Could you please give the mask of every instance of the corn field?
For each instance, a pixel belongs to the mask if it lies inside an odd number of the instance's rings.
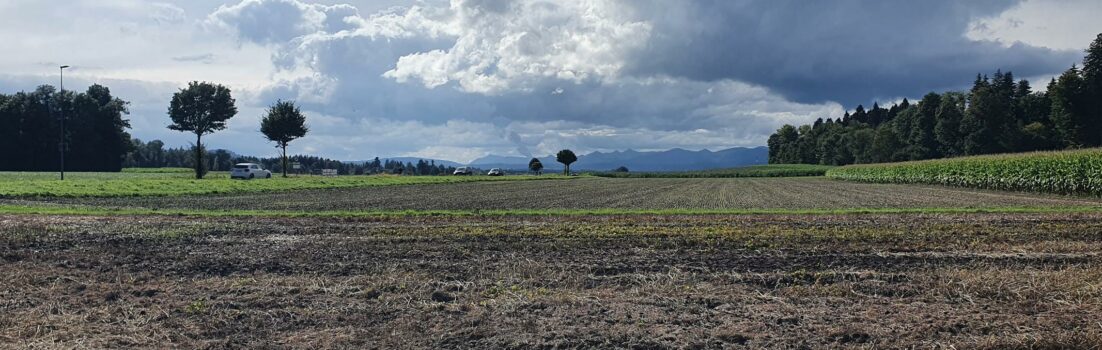
[[[834,179],[879,183],[932,184],[996,190],[1021,191],[1074,195],[1102,196],[1102,149],[1093,149],[994,155],[895,163],[855,165],[836,168],[828,171],[827,176]]]

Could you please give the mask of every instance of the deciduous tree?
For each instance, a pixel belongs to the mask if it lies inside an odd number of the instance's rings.
[[[172,130],[190,132],[196,135],[195,154],[195,173],[197,179],[201,179],[205,174],[203,159],[203,147],[201,143],[201,136],[225,129],[227,121],[238,113],[230,90],[224,86],[205,82],[191,82],[187,87],[174,94],[169,107],[168,113],[172,121],[168,128]]]
[[[570,175],[570,164],[571,164],[577,161],[577,157],[574,152],[568,149],[563,149],[558,152],[556,156],[556,160],[561,163],[565,165],[564,171],[564,175]]]
[[[265,136],[269,140],[277,143],[277,147],[281,149],[283,177],[287,177],[287,154],[286,150],[289,142],[302,137],[309,131],[305,123],[305,117],[293,101],[284,101],[280,100],[268,108],[266,116],[261,120],[261,131]]]
[[[541,171],[543,168],[542,162],[537,158],[532,158],[528,164],[529,170],[537,174],[537,175],[541,174]]]

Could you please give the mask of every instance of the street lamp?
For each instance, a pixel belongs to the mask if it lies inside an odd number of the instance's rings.
[[[65,124],[64,107],[59,100],[58,107],[59,105],[60,129],[59,147],[60,161],[60,179],[64,180],[65,136]],[[67,65],[63,65],[59,67],[60,77],[60,96],[64,99],[64,84],[63,73],[65,68],[71,68]]]

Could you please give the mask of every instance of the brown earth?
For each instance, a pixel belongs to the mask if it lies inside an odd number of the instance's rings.
[[[162,208],[232,210],[242,209],[308,211],[335,210],[398,210],[587,209],[841,209],[864,208],[961,208],[1101,206],[1102,199],[977,190],[939,186],[859,183],[831,180],[825,178],[641,179],[579,178],[567,181],[530,181],[484,182],[312,190],[209,196],[140,197],[132,198],[53,198],[22,200],[0,200],[0,204],[40,205],[44,202],[101,207]]]
[[[515,348],[886,348],[911,347],[1002,348],[1101,348],[1102,339],[1102,214],[970,214],[960,215],[729,216],[399,217],[368,219],[262,219],[240,218],[0,216],[0,348],[192,347]]]

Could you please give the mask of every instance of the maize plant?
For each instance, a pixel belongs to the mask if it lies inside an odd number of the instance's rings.
[[[865,182],[888,183],[928,184],[1011,191],[1020,191],[1074,195],[1102,196],[1102,148],[1089,149],[976,156],[894,163],[853,165],[827,170],[827,176],[836,179]]]

